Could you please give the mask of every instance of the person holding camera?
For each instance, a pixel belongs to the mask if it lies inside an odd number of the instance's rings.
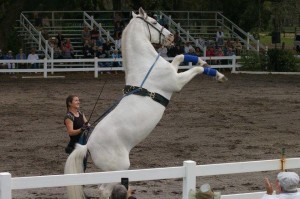
[[[114,187],[111,194],[110,199],[135,199],[137,198],[133,196],[134,192],[134,190],[132,190],[129,186],[128,191],[125,186],[121,184],[119,184],[115,186]]]
[[[299,176],[297,173],[293,172],[280,172],[277,176],[275,187],[276,194],[274,195],[273,196],[274,189],[268,178],[265,178],[265,182],[266,192],[261,199],[300,199],[300,192],[298,192],[297,187],[299,183]]]

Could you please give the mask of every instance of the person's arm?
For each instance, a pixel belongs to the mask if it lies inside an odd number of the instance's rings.
[[[65,124],[67,129],[67,133],[71,136],[77,135],[81,133],[81,129],[78,129],[74,130],[73,127],[73,123],[70,119],[66,118],[65,120]]]

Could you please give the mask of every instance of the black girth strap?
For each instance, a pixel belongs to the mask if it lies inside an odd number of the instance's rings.
[[[123,90],[124,95],[135,90],[137,90],[131,94],[133,94],[143,96],[148,96],[154,100],[155,101],[166,107],[168,106],[169,100],[164,97],[158,93],[150,92],[146,89],[140,87],[134,86],[132,86],[126,85]]]

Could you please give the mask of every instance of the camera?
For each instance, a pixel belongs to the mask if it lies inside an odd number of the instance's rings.
[[[128,189],[129,179],[127,178],[121,178],[121,184],[125,186],[128,191]]]

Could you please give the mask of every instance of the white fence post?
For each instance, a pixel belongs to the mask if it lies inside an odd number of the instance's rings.
[[[184,161],[185,173],[185,177],[183,179],[183,189],[182,198],[184,199],[188,199],[189,197],[189,193],[190,191],[194,191],[196,186],[196,174],[195,170],[196,166],[196,162],[191,160],[187,160],[189,161]]]
[[[236,72],[236,57],[234,54],[232,57],[232,72],[231,70],[232,73]]]
[[[4,173],[0,173],[0,199],[11,199],[12,197],[11,180],[11,174],[7,172],[2,172]]]
[[[99,58],[95,57],[94,66],[94,70],[95,68],[94,73],[94,77],[97,78],[98,78],[98,59]]]
[[[43,71],[44,75],[43,74],[44,78],[47,78],[47,58],[44,58],[43,66],[44,72]]]

